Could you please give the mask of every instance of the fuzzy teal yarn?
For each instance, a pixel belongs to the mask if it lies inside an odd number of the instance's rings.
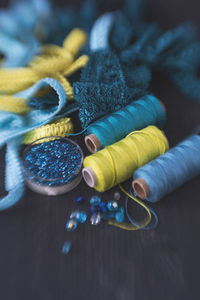
[[[103,45],[97,43],[97,39],[90,40],[90,48],[96,50],[89,53],[90,59],[89,63],[83,70],[80,80],[74,84],[74,95],[80,110],[79,115],[83,128],[85,128],[93,121],[115,111],[137,99],[147,94],[153,71],[158,70],[166,74],[180,89],[183,92],[197,101],[200,101],[200,82],[197,73],[200,63],[200,43],[197,38],[197,33],[195,27],[190,24],[183,24],[171,30],[164,32],[156,25],[146,22],[144,16],[144,10],[142,1],[138,0],[133,1],[127,0],[124,7],[119,11],[113,13],[114,16],[112,26],[110,22],[105,22],[101,32]],[[99,27],[95,25],[92,29],[92,36],[99,36]],[[107,48],[105,47],[106,43],[107,40]]]
[[[133,102],[120,110],[105,117],[93,123],[89,126],[87,130],[87,134],[94,134],[99,140],[103,148],[114,143],[123,138],[132,131],[137,130],[144,128],[149,125],[155,125],[161,128],[164,124],[166,119],[166,114],[162,106],[156,97],[152,95],[147,95],[141,99]]]
[[[145,200],[152,202],[156,202],[163,198],[167,194],[172,192],[186,182],[190,180],[200,174],[200,135],[193,135],[187,139],[182,142],[178,145],[156,159],[147,164],[136,171],[133,176],[134,180],[141,178],[147,183],[151,192],[150,196]]]
[[[135,83],[134,87],[130,87],[127,85],[125,77],[118,58],[111,50],[102,50],[91,53],[89,62],[85,68],[83,68],[80,81],[73,84],[74,96],[79,108],[79,117],[83,128],[85,128],[93,121],[105,115],[116,111],[120,109],[135,100],[143,96],[147,93],[146,89],[147,83],[149,80],[149,72],[146,72],[146,69],[136,68],[135,78]],[[140,82],[136,78],[141,78]]]

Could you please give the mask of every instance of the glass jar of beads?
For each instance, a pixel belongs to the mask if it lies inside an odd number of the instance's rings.
[[[83,154],[81,149],[78,144],[68,138],[55,136],[51,136],[38,139],[25,148],[23,155],[23,164],[24,174],[26,182],[30,189],[38,193],[53,196],[65,193],[75,188],[80,182],[82,178],[81,171],[83,160]]]

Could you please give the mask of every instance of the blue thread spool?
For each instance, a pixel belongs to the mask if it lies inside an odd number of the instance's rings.
[[[132,131],[142,129],[149,125],[156,125],[161,128],[164,124],[166,119],[165,106],[155,97],[151,95],[147,95],[142,99],[133,102],[122,109],[103,118],[95,122],[88,127],[87,131],[87,135],[85,138],[85,143],[88,149],[92,153],[94,153],[100,149],[112,144],[124,138],[128,134]]]
[[[193,135],[176,146],[167,152],[139,169],[134,173],[133,178],[132,186],[134,191],[141,199],[145,200],[152,202],[157,202],[166,195],[182,185],[183,184],[188,181],[200,174],[200,135]]]
[[[38,193],[53,196],[65,193],[75,188],[80,182],[82,178],[81,171],[83,160],[83,154],[81,149],[78,144],[71,140],[67,138],[53,136],[39,139],[34,142],[27,147],[24,152],[23,159],[23,166],[25,178],[27,185],[34,191]]]

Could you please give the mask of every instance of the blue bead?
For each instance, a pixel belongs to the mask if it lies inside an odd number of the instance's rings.
[[[124,220],[124,213],[120,212],[117,212],[115,215],[115,219],[118,223],[122,223]]]
[[[124,214],[124,208],[122,207],[120,207],[118,211]]]
[[[108,212],[107,211],[107,204],[103,202],[101,202],[100,204],[99,202],[99,207],[101,212],[104,213]]]
[[[74,219],[80,223],[84,223],[87,219],[87,213],[83,211],[75,211],[71,213],[70,218],[70,219]]]
[[[72,243],[70,242],[72,241],[66,241],[63,246],[62,249],[62,253],[66,255],[68,254],[71,248]]]
[[[102,216],[102,219],[105,220],[109,220],[115,218],[115,213],[113,212],[106,212],[108,213],[104,213]]]
[[[101,198],[97,195],[95,195],[90,198],[90,204],[92,205],[96,205],[94,206],[99,205],[100,201],[101,203]]]
[[[70,219],[66,224],[66,227],[67,231],[74,231],[77,227],[78,226],[78,222],[74,219]]]
[[[115,201],[119,201],[120,199],[120,193],[119,192],[115,192],[113,197]]]
[[[82,196],[77,196],[74,201],[78,204],[80,204],[84,202],[84,197]]]
[[[91,205],[89,209],[91,214],[98,212],[97,211],[97,207],[92,205],[92,207]]]
[[[115,201],[110,201],[109,203],[108,201],[107,207],[109,211],[117,211],[118,209],[118,203]]]

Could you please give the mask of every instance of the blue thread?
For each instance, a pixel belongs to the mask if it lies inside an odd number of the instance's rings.
[[[129,133],[134,130],[138,130],[144,128],[149,125],[156,125],[161,127],[165,124],[166,115],[164,110],[159,101],[153,95],[148,95],[137,101],[136,101],[120,110],[97,121],[93,123],[89,126],[87,130],[87,134],[94,134],[99,140],[103,148],[114,143],[123,138]]]
[[[151,162],[140,168],[135,172],[133,176],[134,180],[138,178],[142,178],[148,185],[150,189],[151,193],[149,197],[145,200],[152,202],[156,202],[163,198],[164,196],[173,191],[180,186],[191,179],[200,174],[200,136],[196,135],[193,135],[164,154]]]
[[[150,207],[148,205],[148,208],[154,217],[154,221],[152,222],[151,220],[150,224],[149,224],[143,228],[141,229],[146,230],[148,230],[156,228],[158,224],[158,217],[154,210]],[[137,227],[141,226],[140,225],[134,221],[134,220],[130,215],[128,211],[128,203],[129,197],[127,196],[125,200],[125,212],[128,219],[131,224]],[[133,197],[137,197],[137,196],[133,191],[131,188],[130,193]]]

